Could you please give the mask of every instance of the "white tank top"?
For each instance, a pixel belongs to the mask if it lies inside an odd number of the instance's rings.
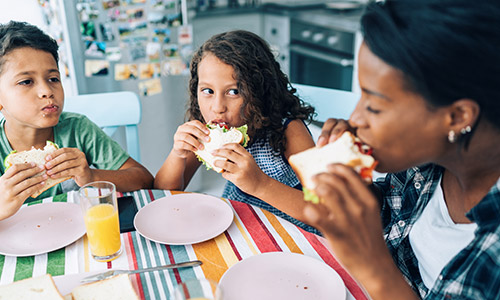
[[[477,227],[476,223],[466,224],[458,224],[454,223],[449,214],[445,201],[440,179],[438,185],[425,209],[415,223],[409,234],[410,243],[418,261],[419,269],[423,282],[427,288],[431,289],[441,271],[447,264],[456,255],[472,241],[474,237],[474,232]]]

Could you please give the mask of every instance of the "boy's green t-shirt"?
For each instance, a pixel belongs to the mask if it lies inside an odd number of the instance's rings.
[[[63,112],[60,117],[59,122],[54,128],[54,142],[61,148],[67,147],[80,149],[85,155],[89,166],[99,169],[112,170],[116,170],[120,168],[130,156],[127,153],[119,144],[104,133],[98,126],[83,115],[67,112]],[[5,173],[4,159],[13,150],[5,134],[5,118],[0,119],[0,153],[2,161],[0,168],[1,175]],[[70,185],[67,181],[56,185],[43,193],[35,199],[42,199],[62,193],[67,192],[62,186],[68,186],[72,189],[77,188],[76,184]],[[26,202],[34,201],[34,198],[28,198]]]

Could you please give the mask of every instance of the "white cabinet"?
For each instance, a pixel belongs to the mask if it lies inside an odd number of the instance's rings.
[[[264,31],[262,36],[270,45],[272,50],[275,55],[276,59],[280,64],[281,68],[284,73],[288,75],[290,70],[290,52],[289,48],[290,42],[290,16],[268,14],[264,14],[263,19]]]

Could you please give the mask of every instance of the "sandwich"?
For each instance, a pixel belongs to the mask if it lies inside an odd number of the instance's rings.
[[[42,149],[37,149],[33,147],[31,150],[24,151],[18,152],[14,150],[5,158],[4,162],[5,170],[15,164],[31,163],[32,162],[39,166],[44,166],[46,162],[45,157],[60,148],[53,142],[47,141],[45,147]],[[49,177],[45,180],[45,185],[36,192],[30,196],[35,198],[41,194],[41,193],[57,184],[66,180],[70,179],[72,177],[66,177],[53,179]],[[45,171],[39,173],[34,176],[41,176],[47,171],[43,170]]]
[[[304,200],[319,204],[320,200],[313,190],[317,187],[313,181],[313,177],[317,174],[322,173],[327,171],[327,165],[334,163],[340,163],[351,167],[360,174],[361,177],[367,181],[371,182],[372,176],[372,172],[377,164],[375,160],[371,155],[372,149],[366,145],[363,145],[359,139],[349,132],[345,132],[337,140],[322,147],[314,147],[290,156],[289,163],[297,175],[303,186],[304,196]]]
[[[129,278],[128,274],[120,274],[103,280],[97,281],[75,287],[71,292],[72,300],[100,300],[98,299],[107,300],[140,300]]]
[[[231,143],[237,143],[245,147],[247,146],[249,139],[247,132],[249,126],[245,125],[238,127],[229,127],[226,123],[211,121],[206,126],[210,131],[210,142],[201,141],[204,146],[204,150],[198,150],[194,152],[199,160],[205,165],[207,169],[212,169],[220,174],[224,170],[214,165],[215,160],[220,159],[212,155],[211,152],[222,147],[226,144]]]
[[[46,274],[44,275],[28,278],[21,280],[5,285],[0,286],[0,300],[8,299],[27,300],[35,299],[44,300],[53,300],[58,299],[63,300],[63,297],[58,290],[50,274]]]

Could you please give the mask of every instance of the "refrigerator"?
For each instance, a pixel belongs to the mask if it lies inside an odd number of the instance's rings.
[[[187,4],[184,0],[38,0],[49,32],[60,44],[61,66],[66,94],[82,94],[121,91],[134,91],[140,96],[142,107],[142,119],[139,125],[139,136],[141,155],[141,162],[154,176],[159,169],[173,146],[173,136],[178,126],[184,122],[188,92],[189,71],[188,66],[192,53],[192,28],[187,20]],[[196,191],[201,185],[201,176],[196,176],[187,190]],[[118,131],[114,137],[125,148],[123,132]]]

